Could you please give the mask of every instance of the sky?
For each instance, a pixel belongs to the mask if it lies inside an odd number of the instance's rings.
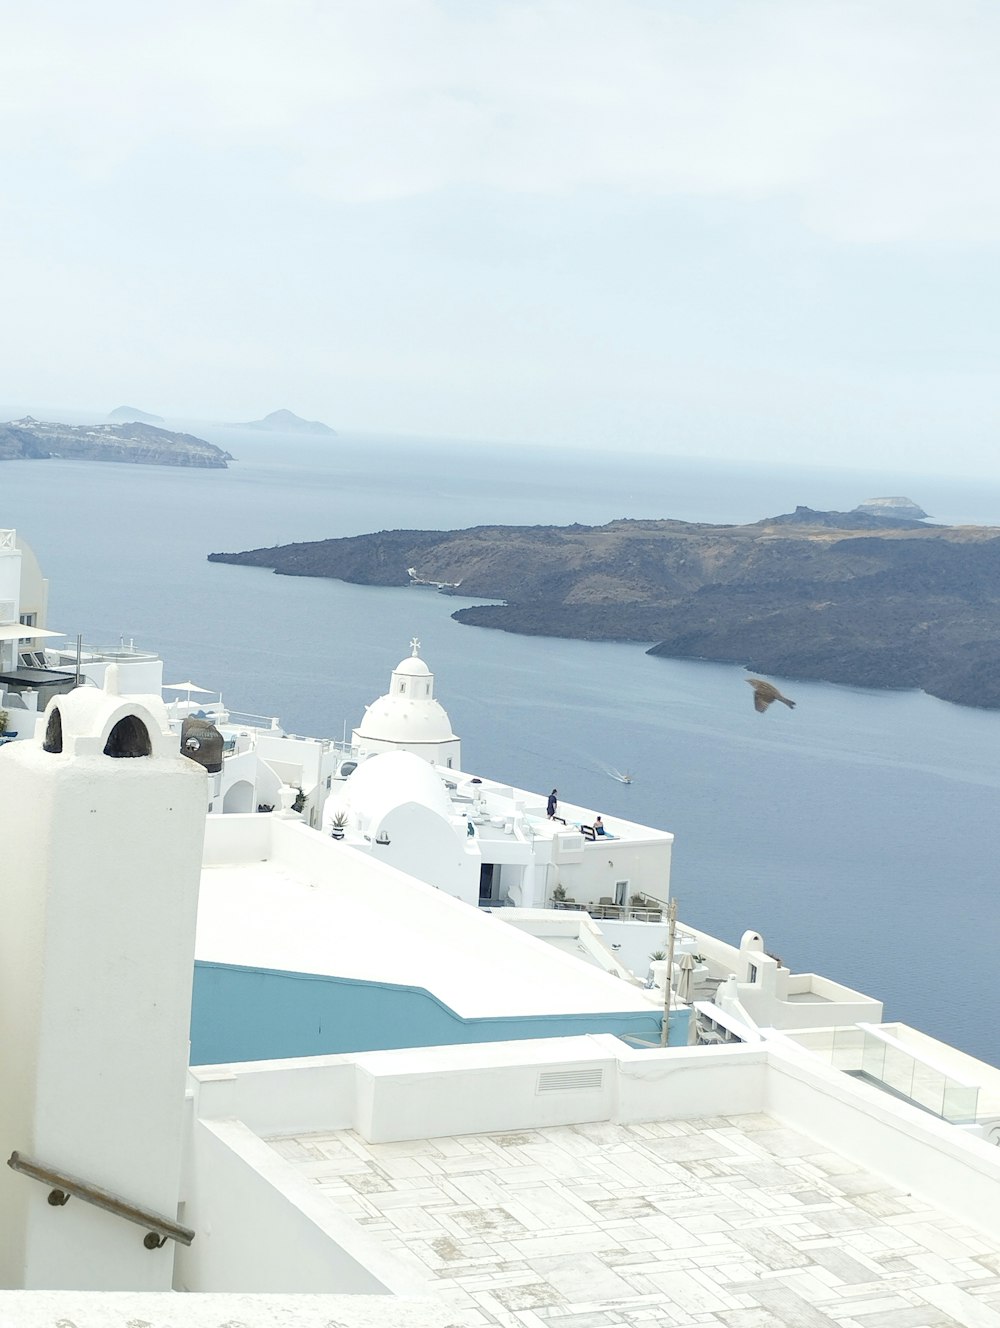
[[[724,458],[999,477],[1000,249],[1000,7],[995,0],[250,0],[5,2],[0,60],[0,400],[34,414],[136,407],[173,419],[243,421],[282,407],[340,429]]]

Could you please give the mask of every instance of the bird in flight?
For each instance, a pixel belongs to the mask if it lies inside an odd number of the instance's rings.
[[[756,711],[762,714],[773,701],[779,701],[790,708],[794,708],[796,703],[783,695],[772,683],[756,678],[749,678],[744,680],[754,688],[754,703]]]

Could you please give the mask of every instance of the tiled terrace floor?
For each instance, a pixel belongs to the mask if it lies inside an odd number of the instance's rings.
[[[272,1146],[319,1186],[337,1210],[378,1235],[390,1253],[434,1282],[461,1324],[528,1325],[532,1328],[610,1328],[628,1325],[717,1325],[721,1328],[949,1328],[1000,1328],[1000,1245],[765,1116],[743,1116],[621,1126],[609,1123],[374,1145],[350,1131],[270,1140]]]

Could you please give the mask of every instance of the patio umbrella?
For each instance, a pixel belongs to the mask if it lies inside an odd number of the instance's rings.
[[[190,681],[186,681],[179,684],[162,684],[164,690],[173,690],[184,691],[188,693],[189,697],[191,693],[196,692],[208,695],[215,694],[207,689],[202,688]]]
[[[690,1005],[691,999],[692,973],[697,964],[692,954],[685,952],[680,956],[679,965],[680,972],[676,989],[677,999]]]

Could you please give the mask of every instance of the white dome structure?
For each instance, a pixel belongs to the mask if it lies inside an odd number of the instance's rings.
[[[340,809],[348,813],[351,825],[365,831],[372,827],[377,830],[386,814],[404,804],[413,804],[424,808],[447,820],[452,816],[451,804],[442,779],[425,761],[405,750],[380,753],[360,766],[343,786],[343,793],[327,820]]]
[[[414,753],[397,749],[377,754],[358,767],[345,783],[340,797],[327,801],[323,822],[324,833],[331,833],[336,815],[344,816],[347,841],[357,847],[367,847],[382,861],[472,904],[477,903],[481,860],[478,845],[473,846],[466,832],[467,818],[455,815],[442,775]]]
[[[352,734],[352,740],[361,758],[392,750],[409,752],[432,764],[461,768],[460,739],[454,734],[446,711],[434,698],[434,677],[424,660],[419,655],[419,642],[415,637],[411,642],[411,655],[403,659],[392,673],[389,691],[367,707],[364,718]]]

